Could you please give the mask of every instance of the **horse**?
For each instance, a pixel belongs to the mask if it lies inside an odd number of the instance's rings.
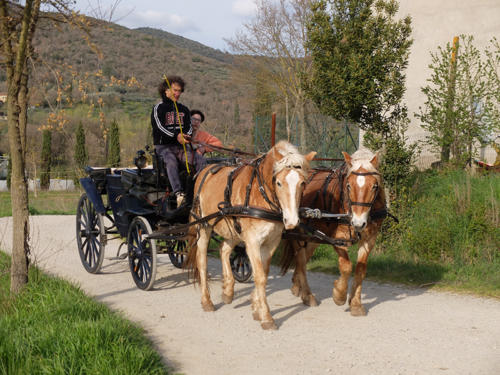
[[[196,180],[194,197],[190,221],[192,222],[217,213],[221,209],[232,209],[235,215],[216,217],[200,224],[192,225],[190,247],[186,263],[187,267],[200,285],[202,309],[206,311],[215,311],[207,285],[207,249],[212,231],[222,238],[220,253],[223,275],[222,299],[224,303],[229,304],[233,301],[235,283],[230,264],[230,255],[234,247],[243,242],[252,267],[255,287],[251,295],[251,305],[254,319],[260,321],[263,329],[277,329],[266,300],[265,290],[272,256],[281,240],[283,229],[294,229],[299,223],[299,205],[309,168],[309,163],[317,152],[312,152],[304,156],[298,152],[296,147],[285,141],[280,141],[265,154],[249,163],[238,166],[209,166],[202,170]],[[237,212],[246,212],[250,215],[237,216]],[[197,232],[193,241],[193,231]]]
[[[307,223],[336,240],[343,240],[343,244],[333,246],[339,256],[339,265],[340,277],[334,281],[332,296],[335,303],[340,306],[345,304],[347,297],[348,283],[352,270],[352,265],[347,252],[347,246],[359,240],[359,247],[356,266],[349,301],[351,316],[366,316],[366,311],[361,302],[361,295],[362,283],[366,275],[368,257],[375,244],[376,238],[386,214],[386,200],[381,176],[378,170],[379,164],[379,156],[366,150],[358,150],[351,156],[343,151],[345,163],[337,170],[317,170],[312,172],[309,178],[302,197],[301,206],[329,211],[330,213],[349,214],[351,218],[344,221],[332,221],[321,219],[312,219]],[[311,306],[316,306],[317,302],[308,285],[306,274],[306,265],[319,243],[295,240],[284,240],[283,249],[283,255],[281,260],[282,274],[286,272],[295,260],[295,268],[292,280],[292,292],[296,297],[300,296],[304,304]]]

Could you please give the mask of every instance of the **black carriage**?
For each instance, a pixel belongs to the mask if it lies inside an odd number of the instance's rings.
[[[118,238],[123,241],[119,248],[115,258],[122,259],[128,258],[131,273],[134,281],[139,288],[145,290],[151,289],[155,280],[158,254],[167,254],[175,267],[181,268],[187,253],[187,243],[185,239],[170,239],[156,240],[149,237],[155,230],[188,223],[193,194],[193,179],[184,165],[179,168],[180,176],[187,198],[183,205],[177,207],[175,196],[171,193],[171,189],[161,157],[153,151],[149,151],[153,162],[152,167],[146,167],[146,152],[140,150],[134,160],[136,168],[116,169],[86,167],[87,177],[80,179],[81,185],[85,191],[79,199],[76,220],[76,235],[79,254],[83,265],[89,273],[98,273],[103,263],[107,241]],[[241,282],[248,280],[252,273],[244,248],[238,245],[232,255],[231,262],[235,279]],[[234,164],[238,161],[234,158],[209,158],[207,163],[217,163]],[[119,254],[125,244],[127,251]]]

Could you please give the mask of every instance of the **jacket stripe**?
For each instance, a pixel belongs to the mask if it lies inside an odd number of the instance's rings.
[[[158,129],[162,131],[164,133],[171,137],[174,137],[174,133],[171,132],[164,127],[158,117],[157,110],[158,106],[162,103],[158,103],[154,108],[154,118],[156,122]]]

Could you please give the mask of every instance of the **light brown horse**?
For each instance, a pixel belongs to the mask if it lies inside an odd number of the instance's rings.
[[[375,244],[376,238],[386,213],[386,201],[381,177],[378,171],[378,156],[364,150],[358,150],[351,156],[344,152],[345,163],[342,167],[336,170],[313,171],[305,188],[300,206],[320,209],[331,213],[350,214],[350,218],[345,222],[337,221],[328,221],[324,219],[310,220],[308,224],[333,238],[346,240],[347,245],[359,238],[359,247],[356,267],[349,300],[350,309],[352,316],[361,316],[367,314],[361,302],[361,293],[362,283],[366,274],[368,257]],[[308,285],[306,274],[306,265],[319,244],[317,243],[292,240],[285,240],[284,245],[284,255],[282,259],[282,273],[286,272],[295,259],[295,269],[292,281],[292,293],[302,298],[305,305],[316,306],[317,302]],[[340,278],[334,282],[333,293],[333,300],[338,305],[343,305],[347,300],[348,283],[352,270],[352,265],[347,252],[347,246],[334,246],[335,250],[339,255],[339,264]]]
[[[224,238],[220,250],[223,274],[223,287],[222,300],[227,304],[232,302],[235,283],[230,264],[230,255],[234,247],[244,241],[253,272],[255,288],[251,295],[251,303],[254,320],[260,320],[263,329],[276,329],[266,298],[265,290],[272,256],[281,239],[283,228],[294,229],[299,223],[298,209],[310,163],[316,153],[312,152],[305,156],[299,154],[296,148],[288,142],[281,141],[263,156],[246,165],[238,167],[224,167],[217,170],[209,166],[203,170],[197,178],[195,186],[195,198],[193,204],[191,221],[217,213],[221,207],[245,208],[265,210],[271,218],[235,217],[228,216],[219,221],[216,217],[205,224],[196,225],[198,237],[196,243],[191,245],[187,261],[187,267],[194,271],[195,278],[200,282],[202,307],[206,311],[214,311],[214,306],[211,300],[207,284],[207,249],[212,231]]]

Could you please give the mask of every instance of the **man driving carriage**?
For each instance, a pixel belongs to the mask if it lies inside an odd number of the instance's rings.
[[[156,152],[161,156],[164,161],[169,181],[172,188],[172,193],[176,195],[177,207],[181,206],[185,200],[185,193],[182,189],[182,185],[179,176],[179,162],[185,162],[186,154],[190,155],[187,162],[194,165],[197,173],[206,166],[206,161],[200,152],[187,152],[183,146],[190,143],[193,132],[193,128],[191,124],[191,117],[189,109],[185,106],[178,102],[181,95],[184,91],[185,83],[181,77],[177,76],[170,76],[161,82],[158,88],[162,101],[155,105],[152,110],[151,116],[151,120],[153,132],[153,140]]]

